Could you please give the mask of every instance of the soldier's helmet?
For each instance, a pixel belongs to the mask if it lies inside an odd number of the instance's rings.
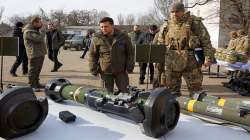
[[[231,40],[233,38],[237,38],[238,34],[237,36],[237,31],[232,31],[231,30],[230,35]]]
[[[237,35],[239,36],[243,36],[246,35],[245,31],[242,29],[241,29],[237,31]]]
[[[177,11],[175,12],[182,11],[184,12],[185,11],[184,4],[180,2],[176,2],[171,5],[171,10],[170,8],[171,12],[174,12]]]

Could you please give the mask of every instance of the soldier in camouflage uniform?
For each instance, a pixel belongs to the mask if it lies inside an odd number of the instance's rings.
[[[242,30],[238,30],[237,33],[238,37],[237,41],[236,45],[237,44],[235,48],[235,51],[238,53],[245,54],[243,55],[249,56],[250,50],[250,48],[248,44],[248,37],[244,31]]]
[[[201,64],[196,60],[195,53],[197,51],[203,50],[205,58],[205,62],[204,65],[207,66],[211,65],[214,60],[214,55],[215,49],[213,49],[211,44],[210,37],[207,31],[200,18],[195,16],[190,15],[190,12],[185,12],[183,3],[174,3],[171,8],[171,19],[163,24],[160,30],[158,41],[159,44],[164,44],[167,46],[166,59],[166,68],[165,72],[166,80],[166,87],[170,89],[173,93],[179,96],[181,95],[180,91],[182,79],[182,75],[183,76],[187,84],[188,89],[190,93],[190,97],[194,93],[202,90],[202,82],[203,78],[201,70]]]
[[[108,92],[113,92],[114,82],[115,82],[117,87],[119,91],[124,92],[128,92],[127,87],[129,83],[128,73],[132,73],[134,66],[134,57],[133,48],[129,37],[117,29],[114,28],[114,24],[113,19],[109,17],[104,17],[100,22],[101,33],[97,33],[93,38],[89,54],[89,63],[90,71],[92,75],[96,76],[100,74],[103,84],[104,88],[108,90]]]
[[[237,44],[237,40],[238,36],[236,31],[231,31],[230,34],[230,41],[229,41],[227,49],[231,50],[235,50]]]
[[[45,56],[47,52],[45,44],[45,33],[40,32],[41,27],[42,29],[43,24],[40,18],[39,17],[35,17],[31,19],[31,24],[26,25],[24,28],[24,43],[26,50],[28,58],[29,66],[28,77],[28,81],[31,87],[35,89],[41,88],[45,87],[39,83],[39,76],[43,65],[44,59]]]

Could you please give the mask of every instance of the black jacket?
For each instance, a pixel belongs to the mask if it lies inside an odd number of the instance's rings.
[[[16,26],[15,25],[13,33],[13,37],[18,37],[19,39],[19,51],[24,51],[25,49],[23,37],[23,33],[21,28]]]

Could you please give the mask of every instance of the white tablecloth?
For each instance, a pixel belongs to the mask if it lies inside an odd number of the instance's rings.
[[[233,64],[228,63],[228,62],[217,60],[216,59],[217,63],[215,64],[219,65],[224,66],[229,70],[233,71],[237,70],[244,71],[249,70],[250,72],[250,61],[247,62],[249,63],[245,63],[237,62]]]
[[[141,133],[139,126],[131,121],[115,115],[109,114],[105,114],[98,112],[92,110],[81,105],[70,102],[67,102],[68,105],[54,103],[53,101],[49,101],[49,114],[47,118],[40,128],[36,131],[32,133],[22,137],[16,138],[16,140],[152,140],[155,138],[148,137]],[[176,128],[165,136],[158,139],[165,140],[214,140],[250,140],[250,135],[246,131],[240,128],[236,127],[230,127],[211,124],[205,123],[195,118],[185,115],[181,115],[179,122]],[[58,112],[68,110],[73,113],[77,116],[77,120],[73,123],[67,124],[61,121],[58,117]]]

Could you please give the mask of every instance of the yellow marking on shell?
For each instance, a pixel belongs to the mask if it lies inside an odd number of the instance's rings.
[[[188,102],[187,109],[189,112],[194,112],[194,105],[196,102],[196,100],[191,100]]]
[[[218,107],[219,106],[223,107],[225,104],[226,100],[224,99],[219,99],[218,103]]]

